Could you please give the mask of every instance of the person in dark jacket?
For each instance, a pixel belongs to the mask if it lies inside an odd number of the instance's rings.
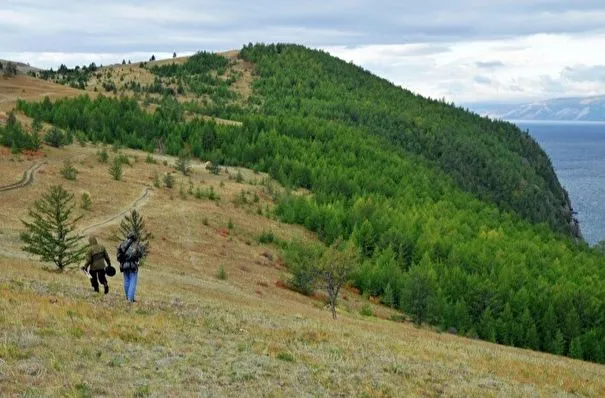
[[[95,292],[99,292],[99,281],[104,287],[104,292],[106,295],[109,291],[109,286],[106,277],[105,269],[106,265],[111,266],[111,262],[105,247],[99,244],[95,236],[89,236],[89,247],[86,256],[86,262],[82,269],[88,272],[91,277],[91,284]]]
[[[130,302],[134,302],[138,278],[138,273],[139,261],[144,255],[142,247],[139,243],[136,233],[130,232],[125,241],[121,243],[117,250],[117,257],[120,264],[120,270],[123,274],[124,280],[124,289],[126,298]]]

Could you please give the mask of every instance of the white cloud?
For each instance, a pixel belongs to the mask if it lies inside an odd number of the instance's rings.
[[[582,73],[595,75],[595,71],[602,71],[600,66],[605,65],[605,53],[597,49],[605,47],[605,35],[547,35],[542,34],[509,39],[449,43],[449,51],[410,56],[407,52],[411,45],[394,45],[362,46],[354,48],[333,47],[326,50],[345,60],[357,63],[397,84],[427,96],[462,102],[489,100],[531,99],[558,96],[605,94],[605,81],[592,79],[589,83],[581,78]],[[574,74],[569,69],[575,65]]]
[[[477,0],[424,0],[419,2],[387,0],[311,0],[303,2],[247,1],[176,0],[172,2],[131,0],[81,1],[3,0],[0,5],[0,58],[9,58],[44,67],[95,62],[106,64],[126,58],[145,60],[152,54],[190,53],[200,50],[216,51],[237,48],[248,42],[293,42],[324,49],[424,95],[460,102],[489,99],[530,99],[556,95],[587,95],[605,92],[602,81],[590,79],[589,75],[599,75],[601,65],[605,65],[602,49],[605,42],[605,3],[601,0],[586,0],[571,2],[567,0],[504,0],[496,2]]]
[[[124,60],[133,62],[148,61],[152,54],[145,52],[119,53],[71,53],[49,52],[4,53],[0,52],[0,59],[7,59],[19,62],[27,63],[33,66],[43,68],[52,68],[57,69],[62,63],[72,68],[76,65],[88,65],[93,62],[97,65],[109,65],[119,63]],[[163,52],[153,53],[157,59],[171,58],[174,53]],[[192,52],[177,53],[178,56],[184,56],[191,55]]]

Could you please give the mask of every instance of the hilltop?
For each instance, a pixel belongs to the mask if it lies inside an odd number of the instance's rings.
[[[247,45],[239,52],[216,54],[201,52],[191,57],[141,63],[40,72],[38,80],[28,76],[31,91],[16,92],[3,103],[16,107],[16,117],[0,133],[4,145],[15,151],[37,148],[35,137],[53,134],[64,143],[132,148],[139,157],[127,184],[132,191],[120,210],[142,198],[153,227],[168,232],[160,244],[174,255],[150,258],[149,269],[181,275],[180,280],[147,281],[165,296],[149,314],[168,324],[178,341],[185,325],[201,326],[185,314],[210,298],[199,288],[214,280],[222,257],[215,250],[230,216],[234,226],[249,225],[241,234],[238,265],[250,270],[248,263],[257,257],[255,239],[263,258],[277,266],[268,273],[273,284],[261,280],[258,287],[275,286],[278,297],[267,307],[270,315],[282,319],[265,326],[272,330],[297,330],[296,319],[312,320],[314,328],[328,327],[326,341],[369,341],[367,348],[380,357],[402,341],[385,337],[421,333],[416,343],[430,352],[435,339],[457,339],[399,322],[404,318],[473,338],[605,363],[604,286],[602,255],[581,242],[567,194],[560,185],[547,156],[532,138],[511,124],[483,118],[447,103],[422,98],[328,54],[293,45]],[[357,247],[362,257],[340,310],[345,327],[326,323],[327,311],[300,312],[316,301],[282,288],[295,269],[280,256],[284,243],[301,240],[329,245],[342,237]],[[147,192],[152,170],[167,173],[167,165],[150,166],[139,161],[146,153],[173,163],[175,155],[186,155],[247,174],[246,181],[260,174],[282,185],[265,198],[259,214],[252,193],[232,192],[226,196],[234,208],[197,207],[184,182],[184,194]],[[354,376],[348,391],[367,391],[369,395],[397,395],[389,386],[405,377],[410,394],[422,394],[418,376],[434,365],[491,367],[483,361],[486,351],[461,361],[458,347],[455,354],[434,354],[445,361],[438,363],[421,354],[420,373],[394,370],[392,376],[368,386]],[[257,312],[245,316],[259,288],[247,277],[241,283],[229,277],[229,292],[236,296],[245,292],[241,308],[215,300],[215,310],[236,314],[218,329],[236,334],[245,322],[266,323]],[[277,351],[267,347],[259,352],[296,367],[304,378],[308,371],[327,372],[332,348],[305,342],[299,357],[281,346]],[[460,386],[449,377],[439,377],[434,394],[461,395],[491,391],[492,381]],[[531,377],[540,373],[522,373],[545,394],[562,389],[548,383],[560,371],[566,375],[573,373],[559,358],[544,356],[557,369],[541,382]],[[168,322],[162,315],[172,290],[188,292],[177,297],[188,304],[182,318]],[[291,384],[292,388],[325,388],[324,394],[336,393],[341,380],[311,377],[311,385]],[[218,238],[205,228],[202,213],[217,214],[223,225]],[[266,228],[269,219],[280,244],[260,244],[260,235]],[[524,395],[510,380],[497,385],[494,394]],[[38,83],[66,95],[47,99],[35,94]],[[487,352],[506,348],[462,339],[470,348],[485,345]],[[335,356],[345,361],[358,357],[352,346]],[[368,369],[361,360],[359,372],[377,375],[384,364]],[[21,203],[5,216],[20,225],[15,216],[25,211]],[[255,387],[266,376],[249,375],[241,377]],[[109,178],[105,167],[84,181]],[[143,319],[131,343],[144,340]],[[208,172],[198,163],[195,175],[205,181]],[[97,220],[115,216],[115,208],[106,208]],[[384,321],[359,317],[359,312],[373,312]],[[23,166],[5,174],[18,181]],[[593,383],[587,395],[598,395],[602,385]],[[11,235],[12,254],[17,252],[16,228]],[[235,374],[225,386],[239,385],[238,369]],[[15,284],[30,289],[26,275]],[[494,363],[506,361],[504,353],[492,356]],[[85,297],[70,288],[64,294],[70,297]],[[108,239],[111,224],[98,230]],[[410,351],[412,346],[396,346],[394,352]],[[357,328],[377,335],[372,337],[352,331]],[[149,206],[163,202],[157,214]],[[572,377],[573,390],[583,380]],[[598,375],[603,369],[595,364],[591,371]],[[322,360],[309,353],[320,349]],[[70,277],[52,276],[53,283]],[[352,372],[340,367],[339,377]],[[114,195],[116,184],[105,187]],[[199,253],[198,242],[208,243]],[[96,168],[90,158],[85,167]],[[14,85],[14,78],[0,83]],[[149,368],[139,362],[141,373]]]

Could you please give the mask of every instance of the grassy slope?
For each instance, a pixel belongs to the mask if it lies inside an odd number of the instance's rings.
[[[195,187],[213,186],[222,198],[218,203],[178,195],[179,182],[172,191],[154,188],[151,197],[141,209],[156,237],[149,263],[141,272],[137,304],[129,306],[121,298],[119,276],[111,280],[112,291],[106,297],[93,294],[84,277],[75,271],[58,274],[42,270],[39,263],[20,254],[17,236],[25,209],[52,183],[62,183],[75,194],[90,191],[94,205],[81,222],[82,227],[102,221],[129,207],[157,172],[161,174],[171,169],[168,165],[143,163],[144,153],[126,152],[139,157],[133,168],[124,168],[124,181],[113,182],[94,154],[97,148],[73,146],[63,150],[45,149],[47,163],[36,175],[35,184],[22,190],[2,193],[0,248],[0,389],[6,397],[28,392],[33,396],[145,395],[260,396],[360,395],[373,396],[432,395],[461,396],[519,396],[567,393],[597,396],[605,395],[605,367],[558,357],[461,338],[386,320],[392,312],[373,305],[377,317],[358,316],[363,300],[350,291],[340,305],[340,319],[334,323],[320,301],[303,297],[275,285],[285,272],[274,247],[257,244],[255,239],[261,231],[270,229],[283,239],[314,239],[299,227],[283,225],[256,214],[256,205],[236,206],[232,201],[243,189],[258,193],[262,207],[272,204],[262,185],[238,184],[225,173],[213,177],[198,163],[191,178]],[[0,157],[0,174],[11,173],[17,177],[38,158],[20,160],[4,152]],[[77,182],[68,182],[60,177],[59,170],[64,158],[72,158],[80,171]],[[94,232],[111,248],[115,245],[108,239],[117,226],[112,223]],[[216,279],[216,271],[222,264],[230,277],[224,281]],[[246,182],[263,177],[243,169]],[[230,218],[236,227],[228,237],[224,232]]]

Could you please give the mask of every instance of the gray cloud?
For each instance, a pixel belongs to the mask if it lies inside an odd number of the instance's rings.
[[[492,84],[492,79],[491,79],[487,77],[478,75],[473,77],[473,81],[479,84],[483,84],[487,85],[488,84]]]
[[[531,1],[511,0],[494,4],[477,0],[461,0],[455,3],[444,0],[427,0],[420,2],[399,1],[339,0],[334,1],[314,0],[298,3],[259,0],[254,2],[228,0],[219,2],[186,0],[171,2],[110,0],[103,2],[58,0],[51,3],[40,0],[4,0],[0,6],[0,24],[3,32],[0,36],[0,48],[7,52],[26,51],[97,52],[159,51],[239,48],[243,43],[262,41],[266,42],[287,41],[316,46],[433,42],[438,41],[447,42],[508,37],[538,33],[581,33],[604,29],[605,3],[591,0],[573,2],[554,0]]]
[[[567,67],[563,69],[562,76],[572,81],[579,82],[605,82],[605,65],[596,65],[592,66],[578,65],[579,66]]]
[[[330,51],[348,61],[352,60],[375,73],[422,94],[450,98],[491,98],[541,95],[545,97],[570,92],[578,93],[605,87],[605,58],[590,57],[592,48],[600,48],[603,39],[592,40],[590,48],[577,44],[605,33],[605,3],[601,0],[584,0],[573,2],[566,0],[504,0],[497,2],[478,0],[424,0],[420,2],[385,0],[309,0],[304,2],[183,0],[173,2],[133,0],[81,1],[3,0],[0,4],[0,57],[8,57],[45,67],[89,63],[94,60],[104,64],[130,58],[134,61],[146,59],[152,54],[188,54],[202,49],[216,51],[238,48],[249,42],[294,42]],[[547,43],[560,43],[560,50]],[[535,57],[534,50],[547,55]]]
[[[503,62],[499,61],[488,61],[482,62],[484,61],[480,61],[475,63],[475,64],[478,68],[485,69],[494,69],[504,67],[505,65]]]

